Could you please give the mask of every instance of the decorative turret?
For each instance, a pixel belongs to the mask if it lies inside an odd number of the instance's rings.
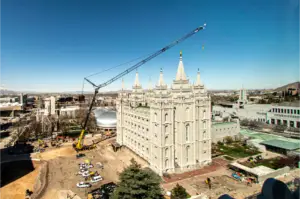
[[[198,68],[198,70],[197,77],[195,86],[203,86],[202,82],[201,84],[200,72]]]
[[[138,72],[136,72],[135,81],[134,82],[133,89],[137,89],[142,87],[141,86],[139,82],[139,79]]]
[[[149,91],[152,90],[152,83],[151,78],[149,78],[148,89]]]
[[[165,85],[163,77],[163,73],[162,68],[160,71],[160,75],[158,83],[158,86],[164,86]]]
[[[164,82],[163,76],[163,72],[161,68],[160,73],[159,80],[157,85],[156,86],[157,89],[167,89],[167,86]]]
[[[122,91],[126,90],[125,89],[124,79],[122,79]]]
[[[184,67],[182,59],[182,51],[180,51],[180,60],[178,66],[176,77],[176,81],[185,80],[187,80],[186,75],[184,71]]]

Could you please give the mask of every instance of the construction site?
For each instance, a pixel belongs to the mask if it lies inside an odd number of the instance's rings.
[[[206,28],[205,24],[194,29],[183,36],[144,58],[125,70],[100,84],[96,84],[86,77],[82,81],[92,85],[94,93],[84,106],[71,106],[67,102],[59,100],[53,96],[41,99],[43,105],[21,113],[16,120],[14,114],[9,114],[9,118],[4,121],[11,123],[5,127],[5,131],[9,131],[8,135],[1,139],[1,199],[36,199],[40,198],[45,199],[92,199],[105,197],[94,197],[93,193],[105,185],[116,185],[119,180],[119,174],[130,165],[133,158],[143,168],[153,166],[144,159],[129,149],[128,145],[116,142],[117,130],[117,121],[115,107],[105,110],[101,107],[94,107],[98,104],[97,97],[99,90],[104,88],[145,64],[156,57]],[[251,157],[251,161],[258,159],[258,153],[261,158],[280,155],[267,152],[256,151],[252,153],[252,148],[236,142],[230,145],[229,143],[220,144],[218,152],[226,155],[220,155],[211,159],[211,155],[207,156],[210,161],[192,170],[183,170],[185,172],[163,173],[161,185],[166,196],[178,184],[182,185],[190,195],[197,196],[203,199],[217,198],[226,193],[237,199],[246,197],[260,192],[262,185],[257,179],[263,179],[272,172],[277,174],[277,171],[259,167],[264,175],[251,176],[253,170],[241,166],[236,171],[228,165],[239,166],[238,159]],[[287,172],[283,170],[276,176],[284,182],[289,182],[297,177],[299,168]],[[178,75],[178,82],[187,82],[186,78],[180,79],[182,75]],[[209,114],[208,118],[203,117],[209,125],[211,119]],[[157,136],[155,132],[150,131],[148,136]],[[142,106],[141,102],[137,101],[133,105]],[[203,154],[211,154],[209,151],[204,150]],[[242,152],[238,149],[245,149],[248,153]],[[183,64],[181,69],[179,74],[183,74]],[[236,150],[244,156],[239,157]],[[186,133],[189,129],[189,125],[186,125]],[[139,83],[136,83],[136,88],[140,88]],[[189,141],[187,133],[185,142]],[[187,155],[190,148],[186,147]],[[141,143],[135,141],[139,147]],[[179,59],[182,60],[182,52]],[[211,150],[208,144],[207,150]],[[200,72],[198,78],[200,83]],[[189,109],[185,109],[188,114]],[[207,107],[212,106],[208,103]],[[100,101],[105,104],[104,100]]]
[[[86,156],[80,158],[76,157],[76,152],[73,148],[71,143],[65,143],[59,148],[53,147],[49,147],[43,153],[38,152],[22,158],[28,160],[21,160],[29,163],[25,164],[20,164],[20,162],[13,161],[9,161],[9,166],[13,168],[6,169],[2,166],[3,169],[9,173],[19,171],[24,171],[15,179],[8,179],[11,177],[2,175],[1,198],[8,198],[21,199],[25,198],[26,190],[28,189],[33,192],[30,198],[67,198],[62,194],[65,190],[69,193],[75,194],[81,198],[87,198],[87,193],[93,189],[100,187],[100,185],[110,182],[117,182],[119,173],[130,164],[131,157],[133,158],[140,164],[146,167],[147,163],[130,151],[126,149],[124,149],[114,152],[111,144],[114,140],[114,138],[110,138],[97,144],[97,148],[91,151],[86,151],[82,153]],[[78,188],[75,184],[83,180],[82,176],[78,175],[78,164],[88,160],[94,165],[92,170],[99,173],[102,176],[103,180],[89,188]],[[100,167],[95,166],[100,164],[104,166]]]

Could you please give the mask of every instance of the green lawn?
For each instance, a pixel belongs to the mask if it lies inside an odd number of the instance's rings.
[[[242,158],[258,154],[260,153],[257,149],[253,148],[251,148],[248,146],[244,146],[240,143],[234,143],[230,144],[222,145],[220,143],[218,146],[218,151],[224,154],[225,155],[231,156],[237,158]]]
[[[252,163],[248,161],[242,162],[241,164],[250,168],[253,168],[259,166],[265,166],[276,170],[276,169],[280,168],[278,164],[278,160],[280,159],[275,158],[273,159],[265,159],[258,162],[252,162]]]
[[[256,167],[259,166],[265,166],[276,170],[277,169],[285,167],[283,166],[288,166],[292,168],[297,167],[298,161],[299,163],[299,158],[297,157],[277,157],[275,158],[259,160],[258,162],[254,162],[252,163],[248,161],[242,162],[241,163],[241,164],[250,168]]]

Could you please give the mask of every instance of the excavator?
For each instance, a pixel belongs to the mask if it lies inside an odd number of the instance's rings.
[[[97,85],[88,79],[87,78],[83,78],[94,87],[94,94],[87,113],[84,124],[77,142],[73,144],[73,146],[77,152],[83,150],[90,149],[95,147],[95,143],[91,146],[84,146],[83,144],[84,136],[86,129],[87,123],[89,119],[93,106],[95,102],[96,96],[99,90],[100,89],[110,84],[128,74],[134,70],[135,70],[149,61],[168,50],[178,44],[197,33],[201,30],[205,29],[206,25],[205,23],[203,26],[200,26],[190,32],[179,39],[173,42],[161,49],[152,54],[145,59],[142,60],[114,77],[103,83],[99,85]]]

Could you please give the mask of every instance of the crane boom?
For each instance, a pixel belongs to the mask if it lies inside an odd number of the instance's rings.
[[[88,81],[86,77],[85,79],[95,87],[98,89],[102,88],[110,84],[124,76],[129,73],[138,68],[144,64],[162,53],[176,45],[181,42],[190,37],[199,31],[205,28],[206,24],[204,24],[204,25],[197,28],[187,34],[181,38],[175,41],[163,48],[159,50],[145,59],[132,66],[128,69],[124,71],[116,76],[105,82],[97,86],[89,80]]]
[[[88,79],[84,78],[87,81],[95,88],[95,90],[92,101],[91,101],[87,115],[80,135],[78,141],[76,145],[76,149],[81,150],[83,146],[83,138],[89,117],[91,113],[95,98],[100,88],[102,88],[112,83],[117,80],[136,69],[161,54],[167,50],[171,48],[188,38],[205,28],[206,24],[202,25],[204,26],[200,26],[195,29],[184,36],[168,45],[161,49],[157,51],[145,59],[132,66],[126,70],[112,78],[105,82],[99,85],[98,86]]]

